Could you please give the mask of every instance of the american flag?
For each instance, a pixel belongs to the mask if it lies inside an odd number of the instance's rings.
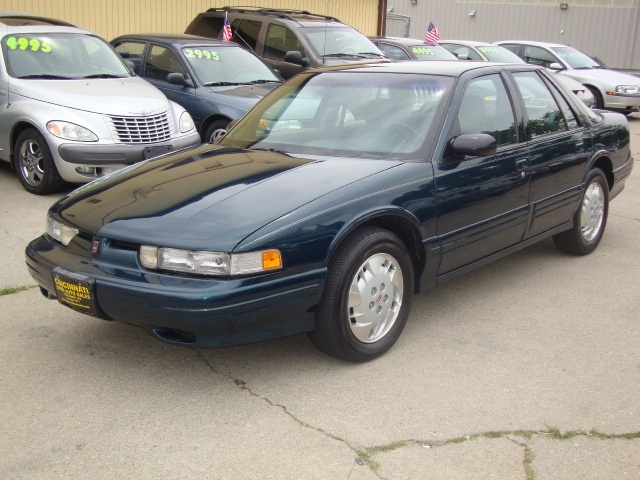
[[[430,21],[425,38],[426,43],[433,44],[431,45],[436,45],[440,38],[440,34],[436,26],[431,22]]]
[[[225,16],[224,23],[222,31],[222,40],[230,42],[233,38],[233,35],[230,23],[229,23],[227,14],[225,11]]]

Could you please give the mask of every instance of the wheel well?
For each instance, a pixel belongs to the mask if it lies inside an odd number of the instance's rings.
[[[399,237],[409,252],[410,258],[414,268],[414,293],[418,293],[419,289],[419,281],[425,266],[425,254],[420,235],[418,230],[412,222],[399,216],[388,215],[370,219],[363,223],[358,225],[357,228],[345,235],[333,251],[331,255],[333,256],[354,231],[366,227],[376,227],[390,231]]]
[[[34,128],[38,130],[35,126],[27,122],[20,122],[14,125],[10,136],[10,143],[9,147],[10,151],[10,162],[13,167],[13,159],[15,143],[17,138],[23,131],[27,129]]]
[[[613,169],[611,160],[606,157],[600,157],[593,163],[592,168],[598,168],[603,171],[607,180],[609,191],[613,187],[614,181]]]
[[[209,117],[208,117],[203,121],[200,129],[200,133],[201,137],[205,134],[210,125],[219,120],[223,120],[229,122],[232,120],[228,117],[223,115],[213,115]]]

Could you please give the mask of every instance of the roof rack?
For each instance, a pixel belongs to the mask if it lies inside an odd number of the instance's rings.
[[[269,8],[249,6],[226,6],[210,8],[206,12],[226,11],[230,12],[251,13],[258,13],[267,14],[296,21],[297,19],[292,16],[296,15],[301,15],[319,18],[329,21],[334,21],[342,23],[336,17],[313,13],[305,10],[295,10],[285,9]]]

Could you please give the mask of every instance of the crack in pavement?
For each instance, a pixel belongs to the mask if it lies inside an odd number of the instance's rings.
[[[291,418],[294,422],[303,427],[319,433],[324,436],[343,444],[353,451],[356,456],[347,477],[348,480],[356,464],[359,465],[366,465],[372,473],[382,480],[380,476],[373,465],[366,460],[359,457],[360,451],[354,447],[346,440],[330,433],[319,427],[314,426],[297,418],[294,414],[289,411],[285,405],[275,403],[268,398],[255,392],[247,386],[246,382],[229,374],[218,371],[214,367],[204,356],[200,350],[196,349],[197,354],[214,374],[227,378],[235,383],[238,388],[247,392],[252,396],[260,399],[264,401],[274,408],[278,408]]]
[[[346,478],[349,479],[356,465],[366,465],[376,477],[385,480],[378,470],[380,465],[375,459],[376,455],[400,449],[412,445],[417,445],[427,448],[438,448],[447,445],[463,443],[481,438],[494,439],[506,439],[523,448],[523,460],[524,478],[531,480],[535,479],[535,472],[533,466],[535,455],[529,442],[532,438],[541,437],[553,438],[561,441],[581,436],[604,439],[640,439],[640,432],[635,432],[619,434],[606,434],[593,429],[587,431],[583,429],[562,431],[557,428],[548,426],[543,430],[523,430],[491,431],[466,435],[459,437],[436,441],[411,439],[397,441],[387,444],[362,448],[358,449],[345,439],[330,433],[323,429],[302,421],[289,411],[285,405],[275,403],[267,397],[253,391],[244,380],[237,378],[230,374],[219,371],[206,359],[200,350],[196,349],[197,354],[213,373],[231,380],[240,389],[245,391],[251,395],[264,401],[272,407],[279,409],[291,418],[294,422],[303,427],[314,431],[326,437],[346,445],[356,456],[349,472]]]
[[[6,225],[0,224],[5,234],[22,242],[28,243],[29,241],[22,238],[11,233],[10,234],[9,227]]]

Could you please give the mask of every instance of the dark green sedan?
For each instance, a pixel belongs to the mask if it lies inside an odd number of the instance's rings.
[[[307,332],[315,345],[325,353],[347,361],[364,362],[383,354],[397,341],[409,317],[413,295],[549,236],[561,251],[581,256],[595,251],[605,231],[609,201],[621,192],[632,167],[626,118],[618,113],[590,111],[543,69],[534,66],[465,62],[411,62],[395,64],[357,65],[307,71],[291,79],[264,98],[217,143],[178,151],[132,166],[72,192],[50,208],[47,232],[27,245],[27,265],[44,295],[87,315],[139,325],[165,342],[196,347],[229,346]]]

